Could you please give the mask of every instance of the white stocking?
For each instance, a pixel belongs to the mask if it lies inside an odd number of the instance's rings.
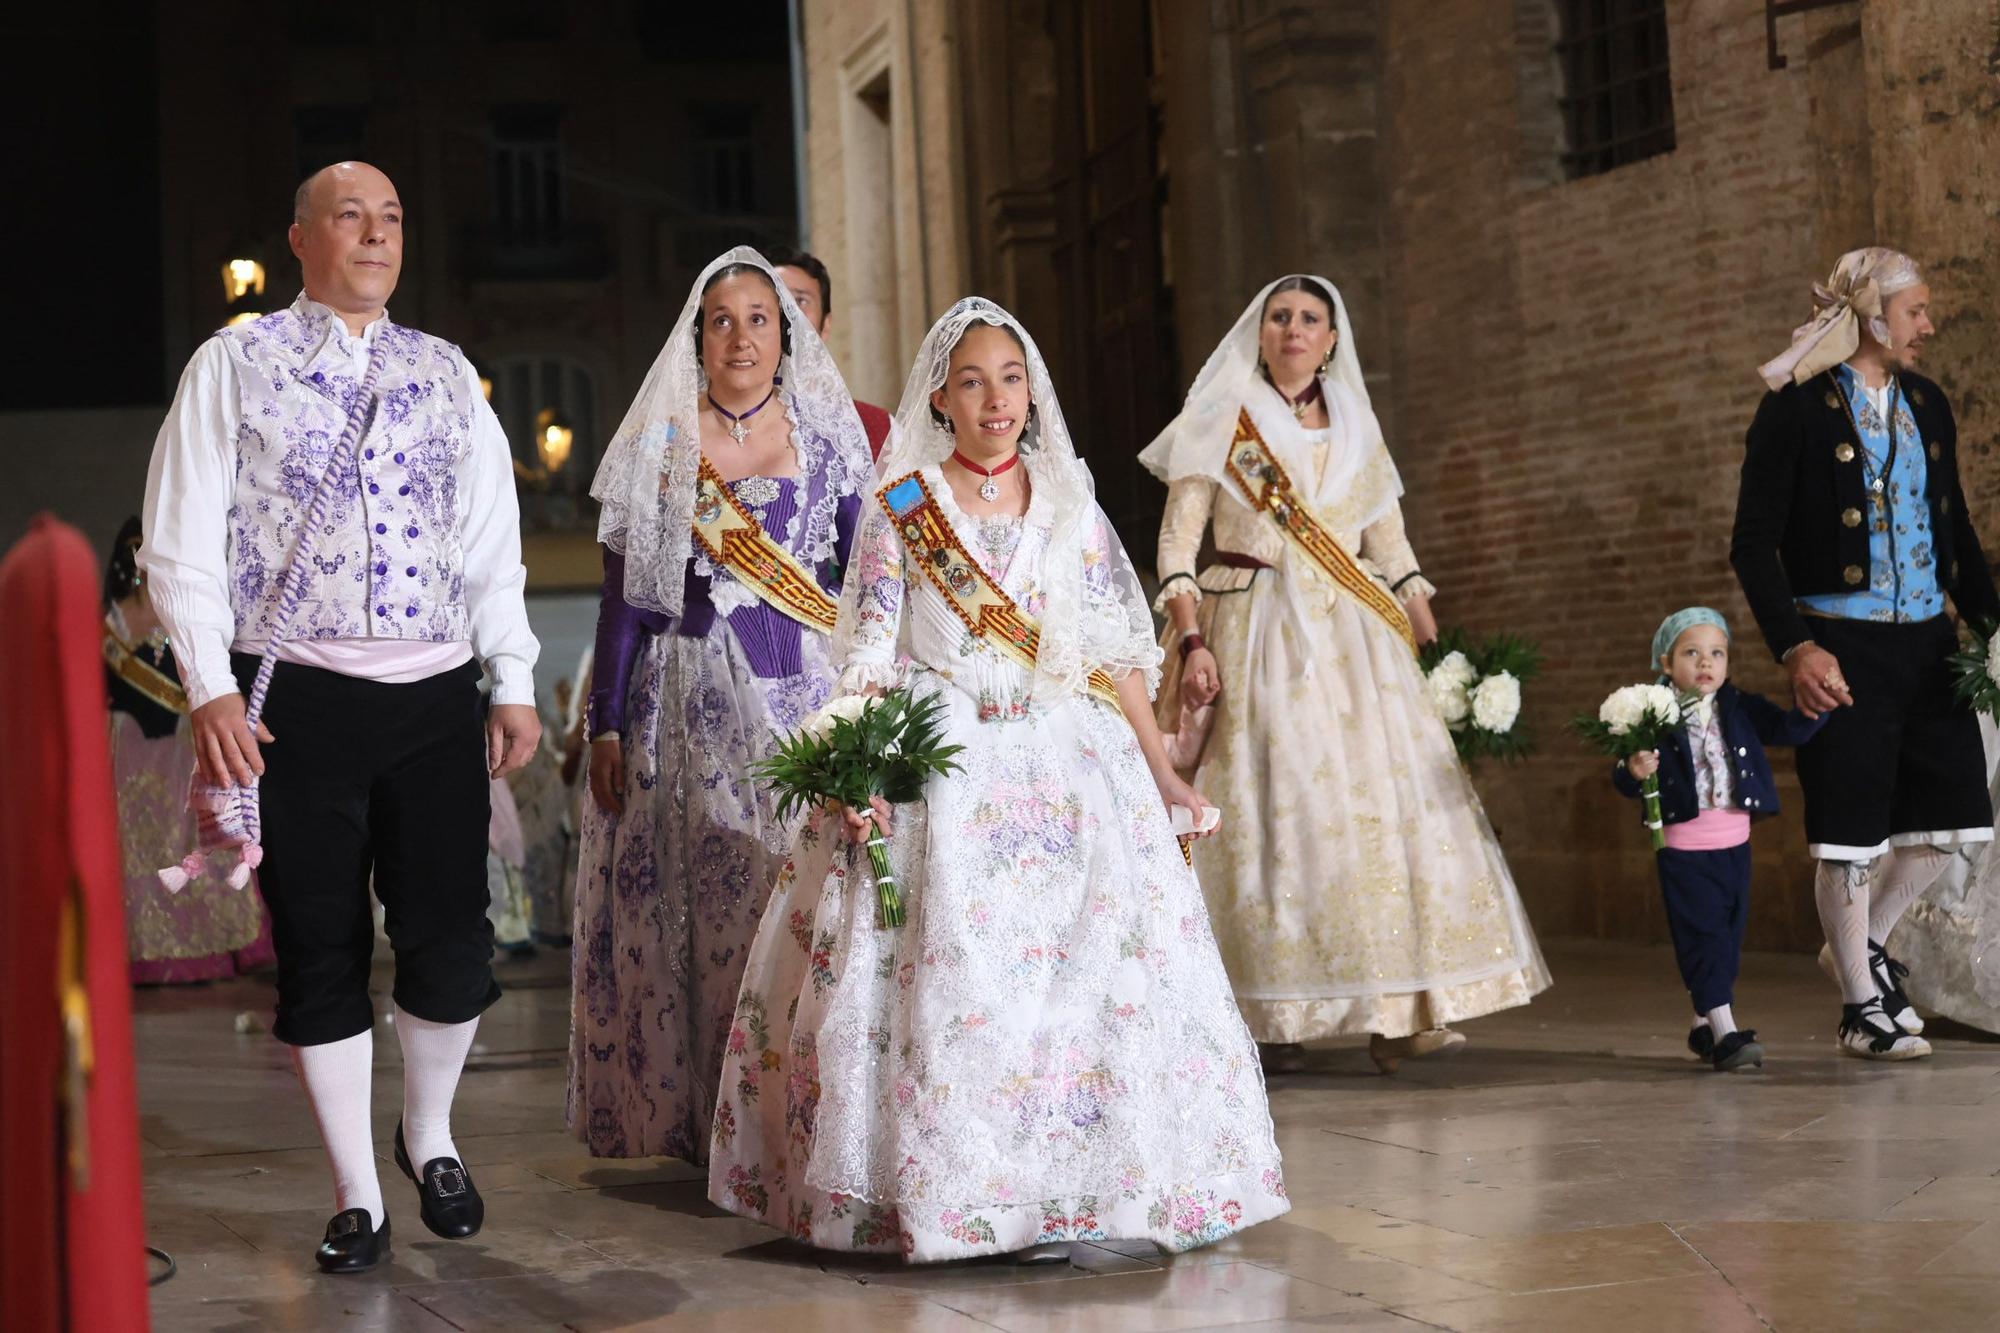
[[[1938,846],[1924,844],[1899,847],[1893,851],[1871,889],[1869,908],[1869,939],[1886,947],[1890,934],[1909,907],[1930,888],[1951,862],[1954,853]]]
[[[292,1047],[293,1063],[318,1126],[334,1180],[336,1212],[358,1207],[368,1209],[372,1227],[379,1229],[385,1216],[372,1142],[370,1111],[372,1053],[372,1032],[365,1031],[350,1038],[325,1044]]]
[[[1734,1021],[1732,1007],[1726,1003],[1708,1012],[1707,1021],[1717,1042],[1738,1030]]]
[[[460,1075],[476,1031],[477,1019],[455,1024],[436,1023],[416,1017],[398,1006],[395,1011],[395,1022],[404,1060],[404,1137],[412,1168],[420,1172],[426,1163],[439,1157],[459,1158],[451,1136],[450,1113]]]
[[[1860,1004],[1878,995],[1871,973],[1868,943],[1871,862],[1857,862],[1820,860],[1817,865],[1814,886],[1816,904],[1826,939],[1831,950],[1845,1003]]]

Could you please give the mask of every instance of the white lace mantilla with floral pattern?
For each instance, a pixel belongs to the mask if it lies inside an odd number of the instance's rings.
[[[811,826],[794,846],[753,944],[726,1049],[711,1148],[710,1195],[719,1204],[821,1248],[892,1251],[923,1263],[1055,1241],[1146,1237],[1173,1251],[1209,1243],[1289,1208],[1256,1051],[1233,1001],[1198,885],[1183,859],[1133,731],[1119,710],[1085,694],[1037,699],[1018,716],[984,717],[984,699],[1030,694],[1029,673],[966,632],[932,583],[911,569],[893,526],[876,510],[864,522],[848,577],[863,580],[866,611],[847,665],[849,684],[905,677],[918,692],[944,700],[946,741],[964,746],[960,771],[932,781],[922,802],[897,808],[890,853],[909,915],[902,929],[880,928],[865,855]],[[934,492],[966,548],[1025,609],[1036,607],[1049,513],[1037,500],[1023,520],[970,520],[933,473]],[[1086,583],[1101,576],[1105,537],[1086,541]]]

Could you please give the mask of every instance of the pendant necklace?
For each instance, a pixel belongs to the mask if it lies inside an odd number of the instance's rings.
[[[749,428],[745,423],[765,407],[772,400],[782,383],[782,376],[774,376],[771,389],[758,404],[739,415],[731,412],[716,401],[711,390],[707,394],[708,402],[718,413],[729,420],[728,434],[737,445],[742,445],[749,433]]]
[[[1320,399],[1323,394],[1322,385],[1317,372],[1304,390],[1302,390],[1296,399],[1289,398],[1267,375],[1267,380],[1290,409],[1296,420],[1302,424],[1312,403]]]
[[[998,499],[1000,492],[995,478],[1011,469],[1020,462],[1020,455],[1017,451],[997,467],[989,469],[968,458],[961,452],[954,448],[952,456],[962,467],[985,478],[977,489],[980,497],[990,504]]]

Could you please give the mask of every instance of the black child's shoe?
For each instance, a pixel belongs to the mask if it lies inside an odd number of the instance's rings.
[[[1714,1069],[1718,1071],[1728,1071],[1748,1066],[1761,1067],[1763,1060],[1763,1049],[1757,1041],[1755,1030],[1738,1030],[1725,1036],[1715,1043],[1711,1058]]]
[[[1715,1040],[1712,1029],[1706,1021],[1692,1026],[1687,1039],[1687,1045],[1691,1054],[1704,1061],[1711,1061],[1715,1045]]]
[[[453,1157],[437,1157],[425,1163],[420,1173],[414,1169],[405,1145],[402,1123],[399,1119],[395,1135],[394,1160],[403,1173],[417,1185],[420,1199],[420,1215],[427,1228],[440,1237],[451,1239],[471,1237],[483,1226],[483,1202],[463,1165]]]
[[[351,1274],[370,1270],[389,1254],[390,1246],[390,1222],[385,1218],[379,1229],[370,1230],[368,1209],[354,1208],[337,1213],[328,1223],[324,1237],[316,1252],[316,1262],[322,1271],[332,1274]]]

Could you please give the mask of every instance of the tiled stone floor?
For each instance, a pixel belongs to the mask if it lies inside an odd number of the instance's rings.
[[[321,1152],[281,1050],[267,1035],[236,1035],[233,1015],[268,1002],[255,982],[138,995],[149,1238],[176,1255],[181,1272],[153,1295],[160,1330],[513,1329],[915,1330],[1386,1329],[1521,1330],[1992,1329],[2000,1326],[2000,1041],[1934,1023],[1935,1058],[1901,1067],[1840,1058],[1829,1040],[1838,1005],[1809,958],[1752,955],[1736,1008],[1763,1033],[1771,1061],[1761,1073],[1707,1074],[1682,1053],[1678,989],[1666,950],[1572,945],[1549,950],[1557,987],[1532,1007],[1465,1025],[1472,1042],[1461,1057],[1378,1078],[1356,1041],[1316,1050],[1308,1072],[1274,1078],[1271,1093],[1295,1211],[1217,1247],[1168,1260],[1148,1245],[1079,1246],[1072,1269],[1017,1269],[997,1261],[923,1269],[811,1252],[708,1205],[699,1173],[676,1160],[593,1161],[562,1132],[567,960],[558,954],[503,966],[510,993],[488,1016],[461,1092],[456,1138],[488,1201],[488,1226],[471,1241],[441,1242],[422,1229],[410,1188],[386,1158],[401,1087],[392,1034],[378,1025],[375,1129],[397,1241],[391,1264],[363,1277],[321,1277],[309,1257],[331,1207]]]

